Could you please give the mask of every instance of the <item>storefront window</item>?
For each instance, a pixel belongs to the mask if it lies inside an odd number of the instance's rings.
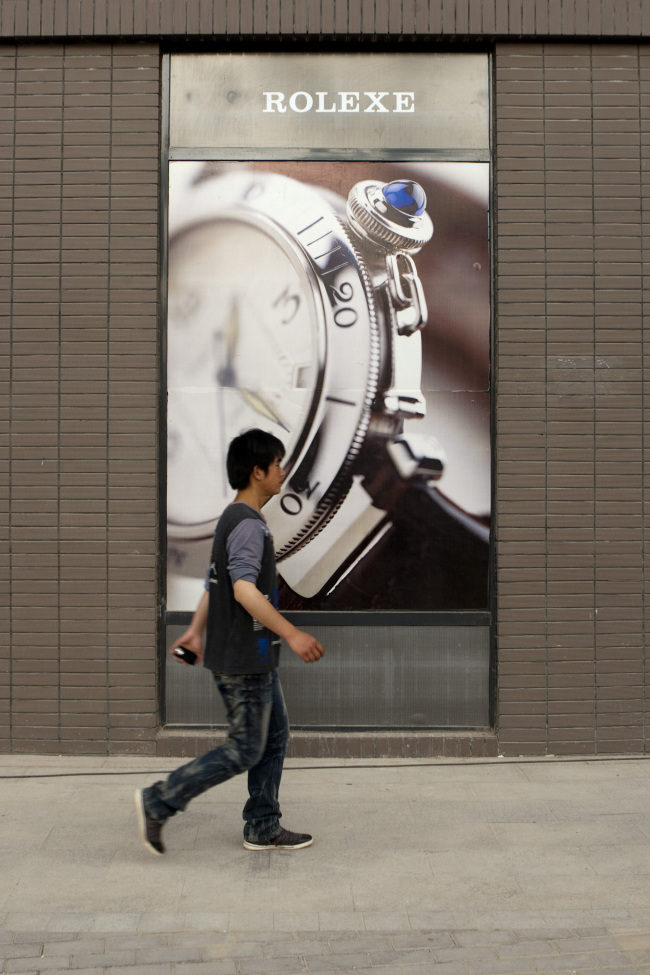
[[[264,508],[277,548],[281,607],[309,626],[331,650],[314,698],[291,698],[295,726],[337,728],[479,727],[488,724],[490,643],[488,578],[491,480],[489,341],[490,337],[488,63],[486,55],[402,56],[181,55],[170,58],[167,285],[167,643],[177,636],[202,594],[215,523],[233,494],[225,478],[225,452],[232,437],[253,425],[271,431],[285,443],[286,485]],[[166,718],[169,726],[210,725],[220,722],[209,681],[170,661],[167,667]],[[293,668],[285,661],[286,696],[292,696]]]

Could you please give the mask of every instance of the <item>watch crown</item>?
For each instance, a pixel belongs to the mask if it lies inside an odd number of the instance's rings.
[[[418,183],[407,180],[397,180],[387,184],[371,180],[356,183],[350,191],[347,204],[347,214],[351,230],[360,238],[369,242],[379,249],[417,252],[433,235],[433,225],[426,211],[426,194]]]
[[[426,196],[422,187],[413,181],[397,180],[385,185],[382,190],[382,194],[387,202],[397,210],[411,216],[419,216],[424,212],[426,205]]]

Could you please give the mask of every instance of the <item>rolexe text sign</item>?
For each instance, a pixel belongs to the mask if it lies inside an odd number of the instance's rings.
[[[431,150],[488,150],[488,58],[480,54],[419,54],[406,56],[383,54],[289,54],[175,55],[171,56],[170,149],[238,149],[362,151]]]

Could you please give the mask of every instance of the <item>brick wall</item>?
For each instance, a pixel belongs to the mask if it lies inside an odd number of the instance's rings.
[[[0,750],[193,753],[201,743],[157,741],[158,343],[157,325],[160,84],[158,43],[133,43],[133,36],[194,32],[309,31],[320,3],[135,2],[1,0],[0,57],[0,326],[2,330],[0,517],[3,627],[0,637]],[[345,4],[323,1],[322,31],[370,30],[369,7],[377,30],[458,37],[459,30],[479,35],[529,33],[530,39],[497,40],[494,50],[495,210],[496,549],[498,601],[498,742],[505,754],[641,752],[646,749],[645,597],[645,351],[644,328],[650,80],[648,45],[535,40],[535,34],[631,36],[650,31],[648,3],[628,2],[458,2]],[[480,754],[493,748],[477,734],[475,752],[471,741],[432,743],[431,754]],[[65,37],[68,43],[16,43],[15,38]]]
[[[320,39],[331,37],[435,37],[459,39],[478,38],[566,37],[640,38],[650,34],[650,7],[646,0],[197,0],[195,0],[2,0],[0,7],[0,37],[13,39],[56,38],[172,38],[185,37],[258,38],[265,41],[278,35]]]
[[[519,45],[496,48],[496,303],[499,740],[505,753],[600,753],[644,750],[646,741],[644,515],[648,484],[644,474],[646,391],[643,322],[648,235],[646,206],[650,97],[650,49],[633,46]]]
[[[4,134],[0,148],[0,193],[9,232],[2,241],[3,433],[7,464],[3,475],[3,529],[7,543],[2,559],[6,620],[0,661],[5,675],[0,747],[41,751],[99,751],[148,749],[156,724],[156,599],[158,357],[157,353],[159,113],[159,61],[156,48],[120,46],[23,46],[0,49],[0,102]]]

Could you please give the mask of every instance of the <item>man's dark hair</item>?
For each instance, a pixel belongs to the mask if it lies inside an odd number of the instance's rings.
[[[251,429],[233,439],[229,446],[226,465],[228,478],[231,487],[236,490],[243,490],[248,486],[253,469],[257,466],[266,473],[273,462],[282,458],[285,452],[284,444],[272,434],[260,429]]]

